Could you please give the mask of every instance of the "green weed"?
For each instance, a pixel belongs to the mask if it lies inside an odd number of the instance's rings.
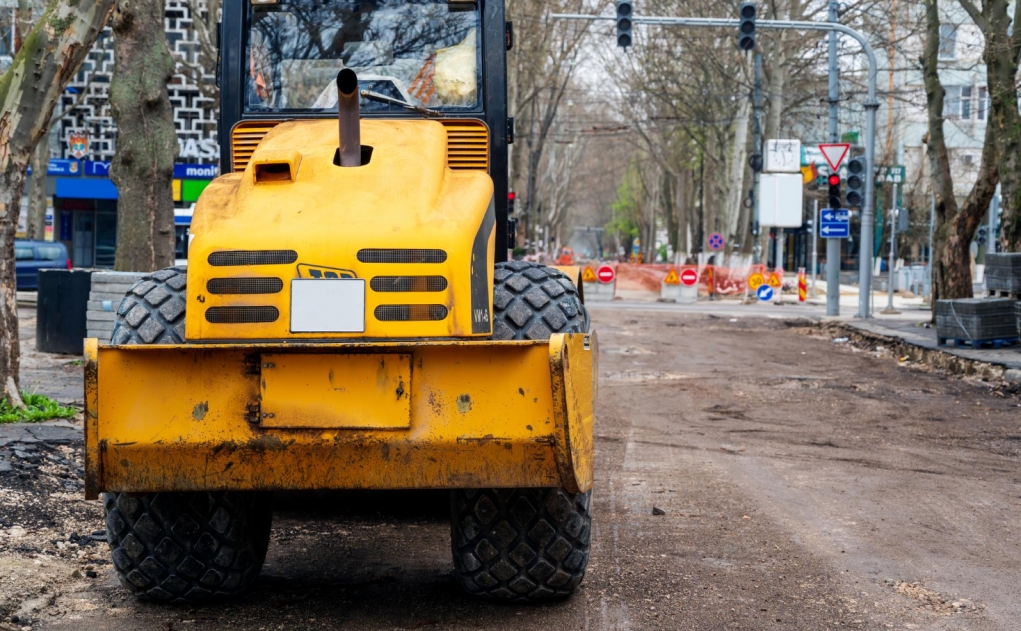
[[[23,422],[37,422],[60,418],[73,418],[77,412],[76,408],[63,406],[56,401],[44,395],[22,392],[22,398],[26,406],[25,410],[12,407],[6,400],[0,400],[0,424]]]

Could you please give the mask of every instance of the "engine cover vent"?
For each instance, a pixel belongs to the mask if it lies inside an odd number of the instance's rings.
[[[210,279],[207,283],[207,291],[212,294],[272,294],[279,293],[283,287],[283,282],[280,278],[264,277],[256,278],[218,278]]]
[[[447,252],[437,249],[362,249],[357,254],[358,261],[365,263],[444,263],[447,259]]]
[[[445,290],[448,285],[447,280],[441,276],[378,276],[371,279],[370,284],[371,289],[376,292],[439,292]]]
[[[206,320],[211,323],[222,324],[265,323],[277,321],[279,315],[278,308],[271,306],[235,306],[233,307],[211,307],[205,311]]]
[[[213,266],[235,266],[266,265],[287,264],[294,263],[297,259],[297,253],[292,250],[239,250],[237,251],[223,251],[211,253],[208,258],[209,264]]]
[[[414,305],[381,305],[376,307],[374,311],[375,318],[380,321],[436,321],[445,319],[448,312],[444,305],[434,304],[416,304]]]

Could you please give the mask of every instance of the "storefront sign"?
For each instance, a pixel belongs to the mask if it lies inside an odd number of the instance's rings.
[[[81,174],[80,164],[78,160],[66,159],[50,159],[48,164],[47,175],[72,176],[77,176]]]
[[[111,162],[85,160],[84,163],[84,173],[88,176],[102,176],[104,177],[109,176]]]
[[[219,151],[218,143],[214,139],[210,138],[196,140],[195,138],[182,138],[178,137],[179,155],[181,158],[202,159],[214,159],[218,157]]]
[[[214,164],[175,164],[173,177],[179,179],[214,179],[218,174],[218,165]]]

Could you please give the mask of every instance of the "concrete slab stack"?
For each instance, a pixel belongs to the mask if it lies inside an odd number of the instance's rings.
[[[978,299],[938,300],[936,306],[937,336],[940,344],[951,343],[958,345],[966,344],[975,347],[990,346],[998,347],[1008,344],[1012,344],[1018,340],[1018,319],[1015,300],[994,298]]]

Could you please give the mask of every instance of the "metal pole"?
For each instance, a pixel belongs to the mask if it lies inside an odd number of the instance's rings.
[[[888,303],[886,309],[881,313],[889,315],[898,314],[893,305],[894,283],[894,268],[896,257],[896,248],[897,218],[902,209],[897,206],[897,195],[898,185],[895,181],[892,185],[892,199],[890,217],[890,244],[888,270]]]
[[[754,58],[753,115],[753,150],[761,156],[763,155],[762,146],[762,131],[761,120],[763,99],[762,94],[762,57],[760,53],[755,53]],[[753,205],[754,227],[753,263],[757,264],[761,262],[762,255],[759,234],[762,229],[759,215],[760,209],[759,191],[760,169],[754,169],[753,174]]]
[[[828,97],[829,113],[828,130],[830,143],[839,142],[838,121],[839,89],[838,81],[839,77],[838,52],[838,35],[836,31],[830,31],[828,35]],[[826,298],[826,316],[839,316],[839,301],[842,240],[826,238],[827,275]],[[835,0],[831,0],[828,4],[828,22],[837,24],[839,17],[839,3]]]
[[[783,255],[784,245],[784,228],[776,228],[776,235],[774,268],[782,271],[784,267]],[[776,304],[783,304],[782,283],[781,286],[777,291]]]
[[[812,266],[812,273],[811,296],[814,300],[817,296],[817,292],[816,281],[817,277],[818,255],[819,223],[818,198],[814,200],[813,229]]]

